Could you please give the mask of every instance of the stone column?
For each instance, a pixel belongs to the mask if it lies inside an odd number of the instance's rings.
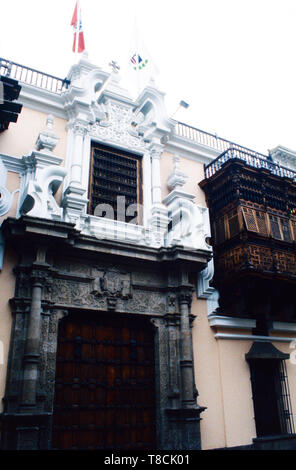
[[[190,309],[192,298],[193,287],[186,281],[186,275],[182,275],[182,279],[175,291],[178,298],[179,305],[180,335],[179,345],[177,358],[175,366],[179,370],[180,378],[180,398],[175,393],[174,400],[171,400],[172,407],[167,409],[167,414],[169,422],[170,438],[168,445],[168,449],[181,450],[197,450],[201,448],[200,431],[200,414],[205,408],[198,405],[196,401],[197,393],[195,385],[194,372],[192,342],[190,319]],[[172,376],[176,384],[176,379],[177,370]],[[174,339],[174,334],[170,339]]]
[[[180,347],[180,370],[182,387],[181,385],[181,399],[182,407],[189,408],[196,406],[196,396],[194,379],[193,358],[192,341],[190,323],[189,315],[192,298],[192,287],[189,286],[181,288],[179,295],[180,317],[180,334],[181,338]]]
[[[24,358],[24,373],[20,407],[23,412],[31,412],[36,410],[37,404],[38,367],[40,355],[40,337],[41,315],[41,310],[42,290],[46,276],[46,274],[36,266],[34,266],[31,279],[32,281],[32,293],[28,327],[26,340]]]
[[[177,366],[179,354],[178,355],[179,334],[178,336],[179,324],[179,315],[171,313],[166,315],[168,334],[168,341],[169,363],[169,373],[170,371],[169,380],[169,392],[168,396],[170,403],[171,408],[174,409],[178,408],[180,399],[179,375]]]

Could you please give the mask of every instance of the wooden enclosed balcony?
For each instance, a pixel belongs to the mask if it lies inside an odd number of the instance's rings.
[[[210,213],[215,271],[213,285],[220,291],[220,305],[224,315],[257,316],[263,313],[282,320],[296,318],[293,296],[296,280],[296,172],[276,164],[269,157],[232,148],[225,152],[205,168],[205,179],[199,184],[205,192]]]
[[[18,116],[22,109],[22,105],[16,101],[19,96],[21,88],[17,81],[5,76],[0,75],[0,133],[8,129],[11,122],[16,123],[18,118]]]

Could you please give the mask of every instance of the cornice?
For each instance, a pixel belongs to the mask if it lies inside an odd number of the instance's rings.
[[[195,250],[184,248],[180,246],[155,248],[142,244],[137,244],[117,241],[105,239],[98,239],[92,236],[82,234],[79,230],[75,229],[74,225],[66,222],[27,216],[22,216],[20,219],[8,218],[4,221],[3,228],[6,237],[13,239],[17,244],[21,238],[22,242],[32,243],[32,237],[56,243],[60,240],[64,247],[70,250],[75,250],[77,254],[93,256],[106,256],[128,261],[132,263],[149,264],[153,263],[165,269],[172,269],[172,268],[198,271],[205,268],[211,254],[204,250]]]
[[[217,333],[214,335],[217,340],[240,340],[268,342],[287,342],[289,343],[295,341],[296,337],[296,334],[294,337],[274,336],[264,336],[245,334],[220,333]]]
[[[164,150],[170,153],[176,153],[180,156],[191,160],[205,164],[209,163],[219,156],[221,152],[206,146],[198,143],[173,134],[171,134],[169,138],[164,142],[165,146]]]
[[[2,154],[0,154],[0,158],[9,172],[14,172],[20,174],[25,170],[25,165],[23,159],[19,157]]]
[[[62,95],[57,94],[44,89],[35,87],[22,82],[22,87],[19,99],[23,106],[47,114],[52,114],[56,117],[58,117],[66,120],[67,118],[62,98]]]
[[[256,319],[240,318],[230,317],[218,315],[214,313],[208,316],[209,323],[211,327],[223,329],[251,330],[256,327]],[[296,323],[283,322],[279,322],[275,321],[271,331],[276,334],[281,333],[285,333],[296,334]],[[218,333],[214,336],[217,338],[224,339],[236,339],[237,335],[235,333],[234,335],[226,333]],[[265,337],[263,338],[277,338],[277,336]],[[246,335],[242,335],[238,334],[240,338],[240,336],[246,337]],[[258,338],[258,336],[250,335],[255,338]],[[284,337],[280,337],[282,341]],[[288,338],[289,342],[291,339]]]
[[[215,314],[210,314],[208,318],[210,326],[213,327],[233,329],[251,329],[256,327],[256,320],[231,317],[223,316]]]

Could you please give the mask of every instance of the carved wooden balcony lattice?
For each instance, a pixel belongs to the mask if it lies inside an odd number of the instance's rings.
[[[215,271],[213,285],[219,290],[221,307],[224,314],[256,316],[258,297],[263,295],[265,306],[262,302],[262,310],[268,310],[271,316],[283,319],[296,317],[296,308],[292,306],[296,279],[296,191],[295,172],[266,162],[254,156],[247,155],[245,159],[233,156],[226,160],[226,151],[222,156],[222,160],[217,159],[205,168],[206,178],[199,184],[205,192],[210,214]],[[286,303],[282,309],[277,299],[280,290],[285,293]]]

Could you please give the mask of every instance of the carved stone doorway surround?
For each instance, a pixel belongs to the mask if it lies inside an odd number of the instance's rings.
[[[97,239],[82,235],[71,224],[27,217],[17,220],[8,218],[2,226],[7,242],[19,255],[19,263],[15,268],[16,284],[15,295],[11,302],[13,321],[4,408],[1,419],[3,449],[50,449],[55,380],[57,337],[59,322],[70,310],[91,311],[98,315],[103,312],[147,316],[155,327],[156,411],[157,445],[159,450],[182,450],[200,449],[200,414],[205,409],[197,404],[197,391],[195,385],[191,330],[193,317],[190,312],[193,288],[188,281],[189,272],[196,273],[205,268],[209,257],[209,252],[187,250],[180,247],[158,249]]]

